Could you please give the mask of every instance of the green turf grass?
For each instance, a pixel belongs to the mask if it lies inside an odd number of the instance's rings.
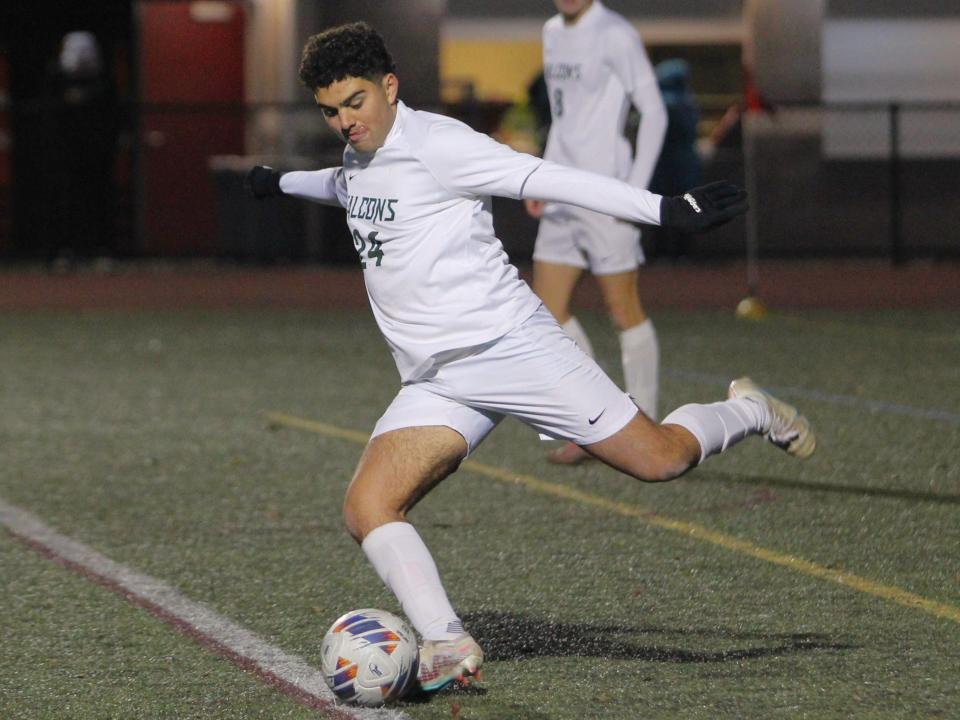
[[[54,564],[2,533],[0,537],[0,563],[4,578],[0,592],[0,637],[0,716],[6,719],[99,718],[309,718],[317,715],[196,644],[117,595]]]
[[[0,317],[4,454],[0,495],[114,559],[162,579],[283,648],[318,664],[319,641],[330,622],[350,607],[397,607],[341,527],[338,508],[361,447],[353,442],[270,424],[265,413],[275,410],[367,433],[397,389],[397,377],[384,344],[365,311],[261,313],[23,314]],[[455,605],[488,652],[484,687],[403,705],[412,718],[449,718],[456,702],[462,718],[952,717],[960,705],[960,624],[628,517],[461,470],[411,514],[434,553]],[[774,316],[763,324],[737,322],[730,313],[658,313],[662,355],[662,412],[684,402],[720,400],[726,380],[749,371],[759,383],[780,387],[812,418],[821,440],[817,455],[798,463],[755,438],[674,483],[647,487],[595,464],[568,470],[548,466],[533,432],[510,420],[493,433],[473,459],[692,523],[960,609],[960,376],[960,328],[954,315],[932,313],[816,313]],[[99,587],[77,578],[16,543],[3,540],[4,574],[19,579],[8,586],[0,664],[0,715],[30,717],[117,717],[129,701],[136,717],[301,717],[309,712]],[[602,363],[618,376],[616,338],[599,317],[584,315]],[[42,658],[65,646],[63,673]],[[62,710],[64,697],[78,704],[74,713]],[[95,671],[96,681],[75,678]]]

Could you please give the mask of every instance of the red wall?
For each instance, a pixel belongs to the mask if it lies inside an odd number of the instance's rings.
[[[233,11],[227,22],[199,22],[190,16],[190,3],[146,2],[139,4],[141,47],[144,161],[143,250],[146,254],[189,256],[215,255],[217,243],[216,197],[207,165],[210,155],[243,154],[244,144],[243,82],[244,14],[242,3],[229,3]],[[154,107],[169,103],[188,107]]]

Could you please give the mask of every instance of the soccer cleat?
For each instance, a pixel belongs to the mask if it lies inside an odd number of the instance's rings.
[[[816,439],[809,422],[795,407],[779,400],[761,389],[748,376],[731,381],[728,394],[730,398],[752,398],[764,404],[768,408],[771,420],[770,425],[764,436],[769,441],[797,458],[803,459],[812,455],[816,447]]]
[[[561,465],[576,465],[594,458],[579,446],[572,442],[567,441],[560,447],[550,451],[546,455],[546,459],[551,463]]]
[[[483,662],[483,651],[470,634],[465,633],[454,640],[446,641],[425,641],[420,650],[418,681],[422,690],[429,692],[437,691],[442,689],[455,681],[468,682],[470,677],[477,677]]]

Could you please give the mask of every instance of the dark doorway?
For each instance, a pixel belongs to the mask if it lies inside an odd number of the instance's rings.
[[[12,217],[4,255],[51,261],[127,253],[132,245],[130,178],[132,122],[124,108],[131,106],[132,8],[127,0],[101,0],[95,3],[65,3],[34,0],[28,3],[5,3],[0,12],[0,52],[4,57],[9,103],[7,117],[10,139],[8,150],[8,211]]]

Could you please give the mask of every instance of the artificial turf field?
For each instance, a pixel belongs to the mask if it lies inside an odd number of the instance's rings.
[[[511,420],[500,425],[464,468],[432,493],[411,515],[434,554],[454,603],[488,654],[483,685],[397,706],[409,718],[960,718],[960,322],[954,312],[908,311],[775,313],[763,323],[738,322],[730,311],[661,311],[656,316],[662,351],[661,409],[722,398],[726,381],[745,372],[802,408],[818,430],[819,451],[802,463],[754,438],[671,484],[642,485],[595,463],[572,469],[548,466],[534,432]],[[158,312],[10,312],[0,316],[0,385],[2,389],[0,498],[118,562],[163,582],[317,667],[321,637],[335,617],[354,607],[398,608],[340,525],[339,505],[366,433],[398,389],[396,371],[368,312],[361,309],[321,313],[291,310]],[[323,716],[181,634],[120,595],[56,564],[7,533],[0,533],[0,718],[302,718]],[[617,341],[600,316],[583,314],[602,363],[618,378]]]

